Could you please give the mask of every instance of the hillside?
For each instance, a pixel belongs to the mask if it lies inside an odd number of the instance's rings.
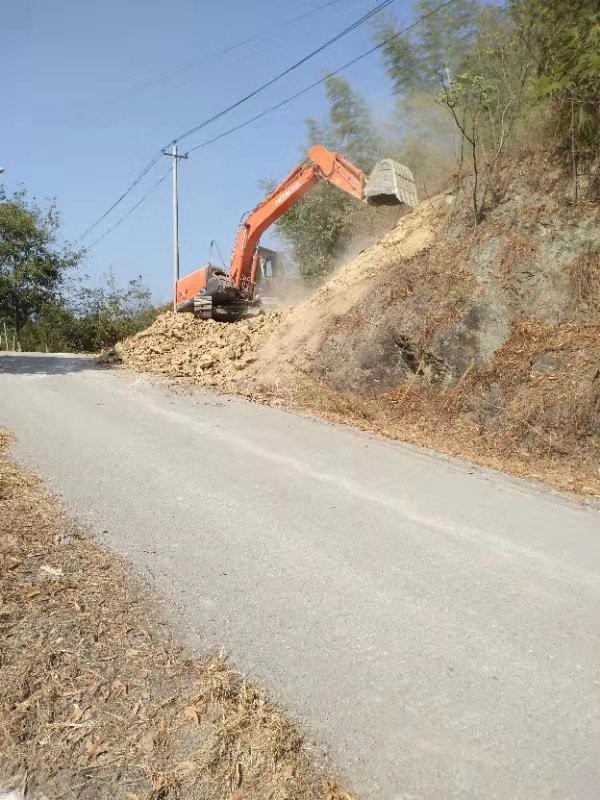
[[[502,197],[477,227],[472,226],[467,193],[452,191],[422,201],[417,210],[405,216],[376,245],[361,252],[306,301],[290,311],[226,326],[163,315],[150,329],[123,343],[119,351],[125,364],[180,380],[248,395],[266,402],[290,404],[345,422],[550,483],[583,494],[600,496],[600,208],[594,198],[572,203],[568,183],[555,157],[522,155],[506,179]]]

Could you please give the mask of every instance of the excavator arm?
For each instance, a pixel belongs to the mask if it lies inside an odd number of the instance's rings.
[[[254,257],[257,245],[263,233],[305,195],[322,179],[326,180],[360,200],[364,200],[365,174],[341,155],[329,151],[321,145],[316,145],[309,151],[307,161],[294,169],[270,195],[251,212],[238,231],[233,252],[230,274],[230,279],[246,294],[251,296],[254,283],[256,266]]]
[[[368,178],[361,170],[339,154],[332,152],[317,144],[311,148],[306,161],[294,169],[275,190],[252,211],[241,225],[235,241],[229,275],[209,265],[177,281],[175,288],[176,310],[193,310],[197,316],[210,319],[215,309],[233,318],[247,311],[253,302],[259,259],[258,245],[261,235],[321,180],[325,180],[361,201],[376,204],[406,204],[413,207],[417,205],[415,184],[410,170],[390,159],[381,160]]]

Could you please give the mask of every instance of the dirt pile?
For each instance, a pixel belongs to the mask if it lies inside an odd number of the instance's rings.
[[[290,797],[299,800],[350,800],[349,796],[312,767],[297,730],[266,697],[264,691],[230,669],[222,658],[194,661],[166,638],[157,621],[153,603],[124,571],[118,560],[76,527],[34,476],[17,467],[6,455],[7,439],[0,430],[0,761],[0,790],[24,787],[30,800],[48,797],[69,800],[146,800],[164,798],[195,800],[259,800]]]
[[[243,384],[263,345],[280,323],[282,312],[263,313],[256,317],[229,324],[208,320],[197,320],[190,314],[176,314],[169,312],[159,316],[149,328],[125,340],[116,347],[116,357],[124,364],[140,371],[163,375],[178,380],[227,391],[233,391]]]

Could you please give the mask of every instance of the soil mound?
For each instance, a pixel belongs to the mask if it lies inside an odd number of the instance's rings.
[[[280,324],[282,312],[264,313],[252,318],[231,323],[195,319],[191,314],[176,314],[167,312],[156,319],[149,328],[119,343],[115,349],[117,360],[134,369],[225,391],[233,391],[243,382],[266,340]]]

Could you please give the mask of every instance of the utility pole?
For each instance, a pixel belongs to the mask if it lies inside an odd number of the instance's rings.
[[[163,151],[163,155],[173,158],[172,175],[173,207],[173,310],[176,311],[176,285],[179,278],[179,242],[178,197],[178,159],[188,159],[188,154],[179,155],[176,142],[173,141],[171,152]]]

